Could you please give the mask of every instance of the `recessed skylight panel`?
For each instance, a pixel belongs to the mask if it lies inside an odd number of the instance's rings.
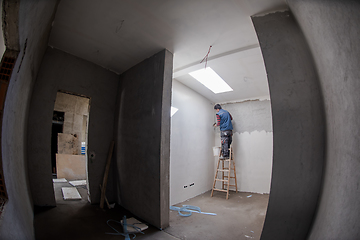
[[[216,72],[209,67],[206,68],[191,72],[189,74],[201,83],[206,87],[216,94],[226,92],[233,91],[233,90]]]

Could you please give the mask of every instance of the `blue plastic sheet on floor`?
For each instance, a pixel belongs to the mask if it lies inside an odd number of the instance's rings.
[[[192,215],[192,212],[204,214],[209,215],[215,216],[218,215],[214,213],[202,212],[200,208],[196,206],[186,205],[181,206],[183,207],[170,206],[170,210],[177,211],[178,211],[179,215],[182,216],[187,217]]]

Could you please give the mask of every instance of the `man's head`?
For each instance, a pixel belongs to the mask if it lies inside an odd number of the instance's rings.
[[[214,108],[218,113],[221,108],[221,105],[220,104],[216,104],[214,107]]]

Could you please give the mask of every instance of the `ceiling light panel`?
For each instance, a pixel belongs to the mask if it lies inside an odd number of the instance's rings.
[[[206,87],[216,94],[226,92],[233,91],[233,90],[216,72],[209,67],[195,71],[189,73],[190,75],[201,83]]]

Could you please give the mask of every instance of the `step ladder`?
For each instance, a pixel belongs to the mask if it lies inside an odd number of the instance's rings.
[[[236,191],[237,192],[238,192],[237,185],[236,172],[235,163],[233,157],[233,152],[232,147],[230,147],[229,152],[229,158],[227,159],[220,159],[222,156],[221,150],[220,152],[217,165],[213,186],[211,194],[211,198],[213,195],[214,191],[217,191],[226,192],[226,199],[228,199],[230,187],[235,187]],[[215,187],[217,182],[221,182],[221,189]],[[232,179],[236,180],[234,184],[230,184],[230,182],[231,178]],[[231,173],[233,173],[233,176],[231,176]]]

